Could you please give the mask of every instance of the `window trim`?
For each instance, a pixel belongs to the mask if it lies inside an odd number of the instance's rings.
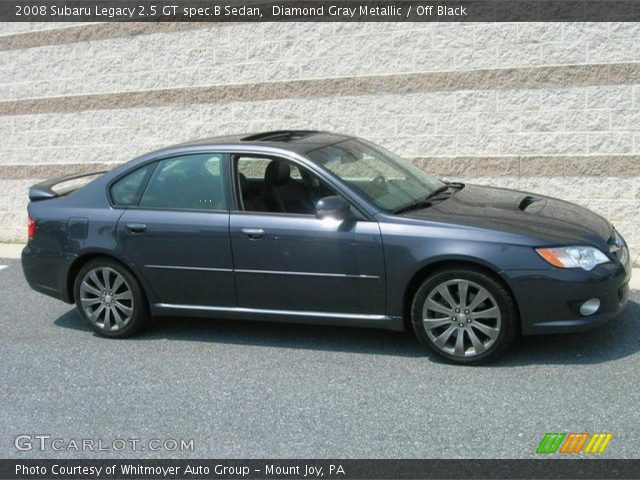
[[[105,194],[110,207],[116,209],[124,210],[133,207],[118,206],[113,204],[110,199],[109,190],[112,184],[137,168],[169,158],[194,154],[209,153],[222,155],[226,164],[226,175],[231,179],[233,174],[231,156],[236,155],[252,155],[282,158],[290,161],[307,169],[323,180],[340,194],[364,216],[363,221],[378,222],[377,215],[384,212],[358,192],[354,191],[339,178],[326,169],[316,164],[303,153],[299,153],[277,147],[269,146],[260,147],[255,145],[231,145],[221,144],[212,146],[206,145],[189,147],[188,150],[175,150],[150,153],[139,158],[139,164],[119,174],[107,183]],[[235,205],[235,182],[225,181],[225,193],[230,201],[227,212],[237,212]]]

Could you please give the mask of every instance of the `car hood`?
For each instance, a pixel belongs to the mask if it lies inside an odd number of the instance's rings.
[[[471,185],[467,185],[462,189],[444,200],[422,209],[406,212],[401,216],[450,223],[482,228],[488,228],[533,237],[541,244],[591,244],[600,245],[608,240],[612,232],[611,224],[604,218],[583,207],[561,200],[532,193],[500,188]]]

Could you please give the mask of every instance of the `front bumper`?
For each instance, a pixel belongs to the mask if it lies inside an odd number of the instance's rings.
[[[628,300],[631,266],[624,266],[617,261],[597,266],[591,272],[580,269],[562,269],[553,267],[547,270],[514,270],[505,272],[518,304],[521,318],[521,327],[523,335],[575,332],[592,328],[613,319],[622,311]],[[587,316],[580,314],[580,306],[586,301],[593,298],[600,299],[600,307],[596,313]]]

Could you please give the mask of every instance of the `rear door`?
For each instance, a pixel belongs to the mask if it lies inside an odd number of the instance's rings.
[[[140,192],[135,205],[129,206],[120,218],[116,233],[119,243],[141,271],[160,303],[175,305],[236,306],[236,298],[229,230],[228,194],[225,177],[227,156],[219,153],[199,153],[171,157],[159,161],[150,173],[144,191]],[[118,187],[116,182],[111,190],[113,196]]]

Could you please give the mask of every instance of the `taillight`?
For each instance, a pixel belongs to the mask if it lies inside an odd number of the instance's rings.
[[[28,237],[29,239],[33,239],[35,235],[36,228],[36,224],[32,217],[30,215],[28,218]]]

